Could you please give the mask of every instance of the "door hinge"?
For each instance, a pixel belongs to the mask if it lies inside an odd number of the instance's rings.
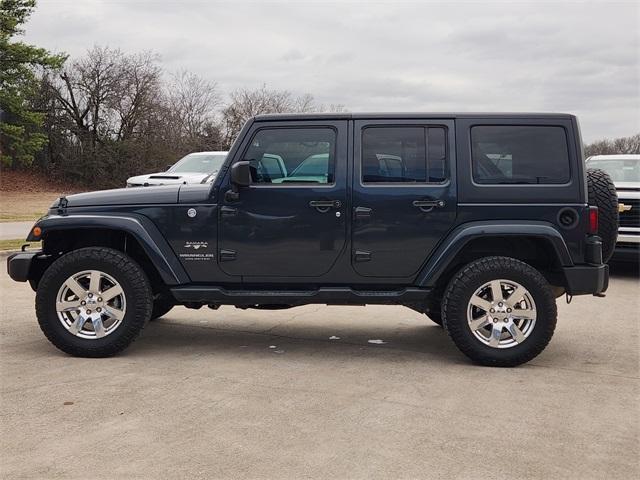
[[[354,255],[354,261],[357,262],[363,262],[370,261],[371,259],[371,252],[366,251],[362,250],[355,250]]]
[[[372,209],[368,207],[367,207],[357,206],[359,207],[355,207],[354,212],[356,218],[366,218],[371,217],[372,213]]]
[[[237,251],[225,249],[221,249],[219,253],[219,258],[220,262],[231,261],[235,260]]]
[[[238,212],[239,211],[235,208],[227,206],[222,206],[220,210],[222,218],[223,217],[228,217],[237,216]]]

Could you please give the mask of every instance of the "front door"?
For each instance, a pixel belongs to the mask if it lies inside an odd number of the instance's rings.
[[[353,197],[352,264],[357,274],[368,277],[395,277],[410,278],[417,274],[436,246],[454,224],[456,211],[454,120],[419,120],[367,121],[355,121]]]
[[[320,277],[329,272],[343,249],[346,241],[346,216],[344,212],[346,196],[347,146],[347,121],[316,121],[297,125],[290,122],[257,122],[248,133],[237,160],[250,161],[252,174],[252,185],[240,190],[236,201],[223,193],[230,189],[227,179],[220,202],[218,261],[223,271],[231,275],[257,277]]]

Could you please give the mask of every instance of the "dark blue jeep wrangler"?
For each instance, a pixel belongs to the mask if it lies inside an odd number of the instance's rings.
[[[110,190],[62,197],[34,226],[26,241],[42,240],[42,251],[17,253],[8,259],[8,272],[15,281],[29,281],[36,292],[37,319],[44,333],[59,349],[77,356],[100,357],[112,355],[128,347],[148,321],[163,315],[176,304],[191,307],[233,305],[239,308],[277,309],[309,304],[349,305],[400,304],[422,313],[443,326],[461,351],[481,365],[514,366],[536,357],[553,337],[557,314],[555,299],[562,295],[602,294],[608,286],[607,260],[616,241],[617,198],[607,174],[587,175],[577,119],[568,114],[334,114],[330,115],[261,115],[247,122],[213,184]]]

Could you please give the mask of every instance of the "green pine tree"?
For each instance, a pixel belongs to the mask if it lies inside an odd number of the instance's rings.
[[[31,107],[32,101],[38,92],[39,82],[36,72],[40,68],[48,69],[61,67],[66,57],[62,55],[54,55],[44,49],[13,40],[14,37],[23,34],[22,27],[35,8],[36,0],[0,0],[0,165],[7,167],[29,166],[33,161],[34,157],[46,144],[47,138],[41,131],[45,113],[34,111]]]

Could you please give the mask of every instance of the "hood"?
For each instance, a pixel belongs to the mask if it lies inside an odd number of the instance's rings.
[[[169,185],[165,186],[159,186],[152,189],[142,188],[124,188],[98,191],[69,195],[65,197],[67,207],[101,206],[110,205],[120,205],[161,204],[177,203],[179,190],[181,185]],[[50,208],[56,208],[60,204],[58,199]]]
[[[617,190],[622,191],[640,191],[640,182],[625,182],[615,181],[614,184]]]
[[[156,186],[165,184],[200,183],[211,174],[207,173],[196,173],[198,172],[191,173],[187,172],[183,173],[179,173],[163,172],[164,173],[159,173],[135,176],[127,179],[127,184],[134,185],[152,185]]]

